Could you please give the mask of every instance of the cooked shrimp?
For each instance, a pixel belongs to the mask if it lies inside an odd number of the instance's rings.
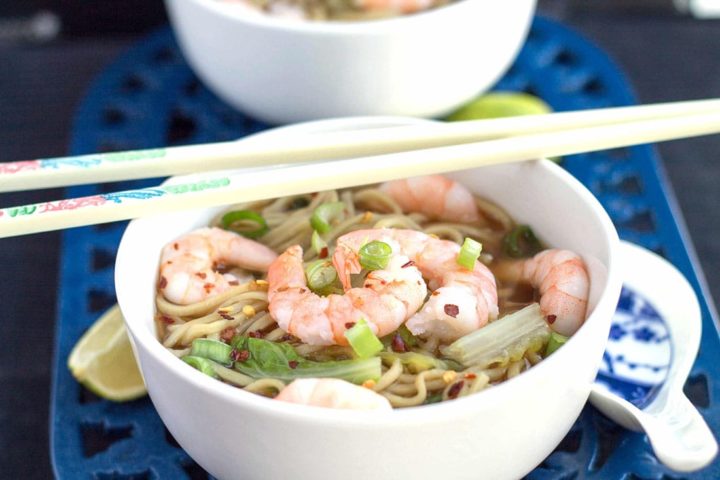
[[[584,263],[580,256],[568,250],[554,249],[548,249],[539,253],[532,258],[521,261],[516,261],[503,267],[503,275],[512,280],[529,282],[540,293],[540,307],[542,312],[547,318],[553,330],[565,336],[570,336],[578,330],[585,320],[589,291],[589,276]]]
[[[308,344],[315,345],[348,344],[343,333],[361,319],[365,320],[376,335],[383,336],[395,331],[408,317],[416,312],[426,296],[427,288],[418,269],[411,265],[407,256],[394,255],[385,269],[372,272],[366,280],[364,288],[348,288],[344,294],[317,295],[308,288],[303,265],[303,249],[298,245],[288,248],[270,267],[268,273],[268,287],[269,311],[280,327]]]
[[[419,11],[428,9],[433,6],[444,3],[436,0],[353,0],[353,4],[357,7],[366,11],[386,11],[408,13],[418,12]]]
[[[325,378],[321,379],[311,378],[295,380],[283,389],[274,399],[277,400],[299,404],[338,409],[367,410],[392,410],[391,404],[386,398],[369,389],[339,379]]]
[[[159,288],[166,299],[177,304],[185,305],[201,301],[211,296],[221,293],[242,279],[235,274],[218,272],[225,267],[237,267],[253,271],[266,271],[272,262],[277,258],[277,254],[266,246],[235,233],[217,228],[202,228],[189,233],[166,245],[161,253],[160,278]]]
[[[456,243],[439,239],[418,231],[398,229],[373,229],[352,232],[339,238],[333,260],[343,286],[347,289],[350,284],[350,275],[361,271],[358,252],[362,245],[373,240],[383,241],[406,256],[420,271],[433,292],[422,308],[407,320],[406,325],[413,334],[423,337],[434,336],[443,341],[452,341],[483,326],[498,315],[497,292],[494,276],[486,266],[477,261],[472,272],[457,264],[457,257],[461,247]]]
[[[466,187],[446,177],[439,175],[431,175],[392,181],[382,184],[379,188],[395,200],[405,212],[416,212],[425,214],[431,219],[437,219],[467,223],[477,221],[480,217],[473,195]]]

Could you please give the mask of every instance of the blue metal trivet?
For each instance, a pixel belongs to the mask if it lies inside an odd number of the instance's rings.
[[[148,398],[118,405],[97,398],[76,383],[65,366],[71,347],[99,314],[114,303],[113,260],[125,224],[117,223],[71,230],[64,232],[51,428],[53,466],[59,479],[135,480],[158,479],[205,479],[210,477],[171,439]],[[231,109],[208,92],[197,80],[183,60],[169,30],[165,28],[141,42],[108,68],[96,81],[77,113],[74,125],[71,154],[229,140],[262,130],[267,127]],[[686,275],[702,301],[703,334],[700,352],[685,391],[715,431],[720,431],[720,377],[712,372],[720,362],[720,342],[683,226],[677,222],[677,208],[654,149],[648,145],[566,157],[563,165],[597,196],[611,216],[622,237],[663,255]],[[528,91],[548,101],[556,111],[634,104],[634,97],[623,75],[599,49],[562,25],[537,17],[528,40],[515,64],[496,89]],[[624,430],[588,405],[561,445],[527,478],[532,480],[553,479],[606,479],[647,480],[720,478],[720,459],[698,473],[684,474],[673,473],[657,463],[644,435]],[[156,184],[151,181],[71,188],[67,195],[74,197]]]

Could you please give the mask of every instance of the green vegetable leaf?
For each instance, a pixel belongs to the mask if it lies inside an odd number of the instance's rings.
[[[319,362],[310,361],[299,355],[291,345],[284,343],[277,343],[262,339],[237,336],[230,342],[237,351],[247,351],[247,359],[243,361],[236,361],[234,368],[244,374],[254,378],[274,378],[285,381],[290,381],[297,378],[317,378],[328,377],[344,379],[353,383],[360,384],[369,379],[378,380],[381,375],[381,361],[379,357],[365,359]]]
[[[232,363],[231,356],[232,347],[225,343],[215,340],[204,338],[198,338],[193,341],[190,355],[209,359],[224,365],[228,365]]]
[[[194,356],[190,355],[187,355],[181,358],[183,361],[188,364],[205,374],[216,379],[218,376],[213,366],[216,363],[211,360],[201,357]]]

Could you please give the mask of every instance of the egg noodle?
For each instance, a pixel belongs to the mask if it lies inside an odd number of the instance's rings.
[[[492,270],[493,264],[502,254],[502,239],[516,224],[499,206],[478,197],[476,203],[481,213],[481,220],[473,224],[430,221],[420,213],[404,214],[398,203],[377,188],[360,188],[283,198],[235,205],[228,210],[251,210],[261,214],[270,229],[257,240],[279,253],[296,244],[303,246],[305,262],[317,259],[319,254],[311,246],[312,229],[310,218],[317,207],[326,202],[345,202],[345,214],[323,237],[329,248],[331,258],[335,240],[344,234],[356,230],[372,228],[393,228],[412,229],[459,243],[467,236],[484,244],[480,260]],[[275,342],[287,342],[305,359],[320,361],[353,359],[351,347],[307,345],[280,329],[268,311],[268,282],[239,271],[237,276],[248,280],[204,301],[188,305],[175,305],[158,293],[156,300],[158,333],[163,345],[180,357],[188,354],[193,340],[200,338],[225,339],[233,335],[247,335]],[[517,375],[542,359],[542,343],[528,346],[519,359],[489,365],[463,366],[458,369],[436,367],[445,363],[406,365],[398,356],[382,355],[382,375],[376,382],[369,381],[362,384],[386,397],[394,407],[413,406],[465,396]],[[231,368],[219,367],[217,372],[220,379],[243,389],[273,397],[286,383],[274,378],[255,379]],[[523,293],[514,285],[505,285],[498,279],[500,316],[519,310],[532,302],[534,293]],[[439,339],[432,337],[418,340],[412,351],[439,359]],[[212,223],[218,226],[222,217],[218,216]]]

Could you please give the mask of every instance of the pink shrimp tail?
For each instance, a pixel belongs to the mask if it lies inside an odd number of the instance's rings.
[[[269,284],[268,298],[271,302],[278,291],[283,291],[292,288],[305,287],[306,281],[303,268],[298,268],[298,265],[302,266],[302,249],[298,244],[290,247],[271,264],[268,269],[267,280]]]
[[[446,177],[439,175],[430,175],[401,180],[386,182],[380,186],[380,190],[386,193],[398,203],[404,212],[417,212],[425,214],[431,218],[468,223],[477,221],[480,217],[473,195],[466,187]]]
[[[333,256],[333,264],[345,291],[349,290],[351,287],[351,274],[356,274],[361,271],[361,267],[358,256],[352,249],[345,245],[340,244],[339,243]]]
[[[578,255],[568,250],[551,249],[541,252],[525,262],[522,275],[525,280],[530,282],[533,287],[538,289],[541,296],[540,303],[541,310],[554,330],[563,335],[569,336],[576,332],[585,321],[589,291],[589,277],[584,263]]]
[[[344,380],[327,378],[323,379],[309,378],[305,379],[297,379],[284,388],[275,398],[275,400],[298,404],[339,409],[366,410],[392,410],[391,404],[386,398],[366,388],[352,384]]]

